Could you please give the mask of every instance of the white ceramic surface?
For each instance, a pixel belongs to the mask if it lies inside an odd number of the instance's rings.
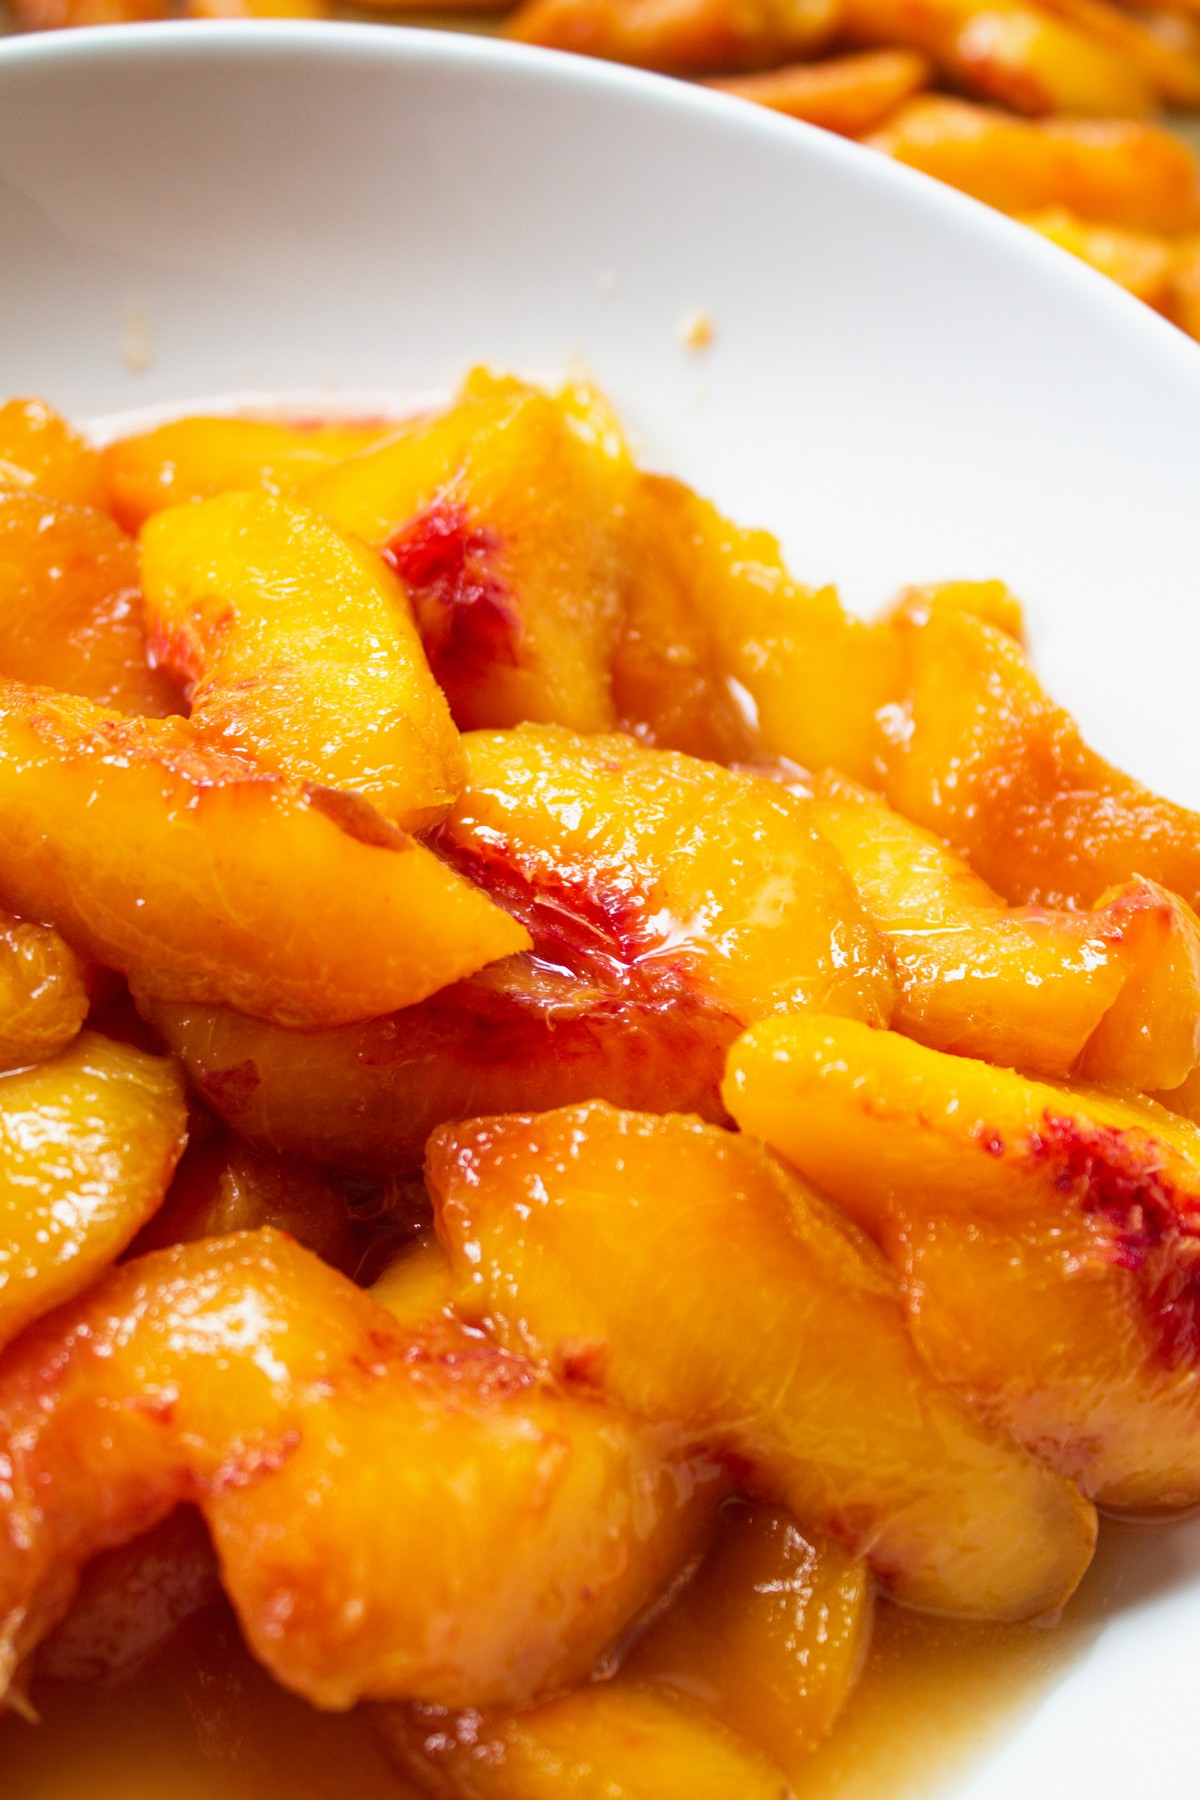
[[[718,97],[607,67],[474,40],[353,27],[130,28],[0,44],[0,392],[39,392],[78,417],[226,392],[417,393],[447,386],[474,359],[548,374],[582,358],[619,404],[647,458],[692,480],[741,518],[779,531],[798,574],[839,580],[854,604],[870,610],[905,580],[1003,574],[1027,600],[1040,665],[1103,749],[1184,800],[1200,800],[1200,350],[1088,270],[981,208],[855,147]],[[1200,1524],[1152,1534],[1122,1562],[1105,1631],[1002,1747],[953,1791],[964,1800],[1190,1800],[1200,1792],[1192,1729],[1200,1654]],[[716,339],[699,355],[679,343],[679,321],[693,307],[712,314]]]

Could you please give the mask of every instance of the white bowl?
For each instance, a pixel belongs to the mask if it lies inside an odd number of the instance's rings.
[[[326,391],[335,399],[444,389],[475,359],[547,374],[581,358],[619,404],[647,458],[686,477],[742,519],[778,530],[800,575],[840,580],[853,603],[870,609],[906,580],[1003,574],[1028,601],[1039,662],[1103,750],[1182,799],[1200,803],[1200,349],[1094,274],[982,208],[850,144],[697,90],[598,64],[476,40],[361,27],[145,27],[11,41],[0,46],[0,392],[33,392],[84,418],[220,393]],[[1118,1561],[1111,1617],[1096,1643],[1013,1735],[953,1792],[962,1799],[1181,1800],[1200,1791],[1190,1729],[1200,1648],[1200,1525],[1150,1534]],[[716,338],[704,353],[680,343],[680,320],[696,307],[711,315]]]

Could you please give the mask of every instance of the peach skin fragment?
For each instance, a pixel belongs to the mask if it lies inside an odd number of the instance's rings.
[[[811,1016],[754,1027],[732,1051],[725,1098],[743,1130],[767,1141],[876,1237],[900,1276],[915,1340],[931,1369],[986,1419],[1019,1437],[1106,1506],[1143,1511],[1194,1505],[1200,1497],[1200,1310],[1196,1282],[1200,1236],[1200,1129],[1147,1100],[1125,1100],[1092,1088],[1057,1086],[918,1046],[894,1034]]]
[[[7,1343],[30,1322],[84,1290],[127,1245],[163,1199],[186,1140],[186,1110],[177,1066],[85,1031],[61,1054],[35,1068],[0,1076],[0,1345]]]
[[[197,743],[188,722],[127,719],[79,700],[10,682],[0,684],[0,900],[23,916],[50,919],[74,947],[129,976],[142,992],[162,998],[222,1003],[291,1025],[330,1025],[373,1016],[419,999],[492,960],[527,947],[523,929],[420,846],[349,797],[299,787]]]
[[[354,793],[403,829],[419,831],[443,816],[461,785],[465,767],[447,705],[429,670],[402,586],[373,554],[303,506],[248,490],[167,510],[150,519],[141,536],[141,566],[149,629],[157,660],[188,690],[195,729],[224,748],[247,756],[284,776]]]
[[[748,1140],[688,1118],[630,1114],[595,1103],[531,1117],[515,1115],[442,1127],[431,1139],[426,1170],[439,1234],[458,1276],[457,1305],[512,1346],[589,1379],[637,1414],[680,1421],[728,1460],[739,1484],[759,1497],[787,1505],[799,1522],[865,1555],[896,1598],[926,1610],[1011,1621],[1055,1609],[1068,1597],[1090,1559],[1096,1520],[1075,1488],[970,1413],[928,1374],[910,1341],[890,1276],[800,1182]]]
[[[528,1363],[434,1321],[424,1333],[406,1332],[362,1291],[277,1232],[265,1230],[176,1247],[131,1261],[25,1336],[0,1369],[0,1429],[10,1525],[0,1539],[0,1667],[5,1678],[67,1609],[83,1565],[98,1551],[139,1535],[185,1501],[198,1505],[213,1536],[224,1584],[250,1648],[278,1680],[316,1705],[340,1711],[362,1697],[417,1699],[454,1706],[519,1706],[580,1679],[657,1597],[689,1555],[720,1478],[669,1427],[639,1423],[589,1397],[565,1394]]]

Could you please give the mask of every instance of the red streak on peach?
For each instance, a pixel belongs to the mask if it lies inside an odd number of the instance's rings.
[[[418,627],[434,677],[451,694],[465,682],[482,680],[495,665],[517,667],[522,628],[516,602],[494,568],[500,541],[492,530],[472,527],[463,504],[440,498],[400,530],[383,549],[382,556],[409,588]]]

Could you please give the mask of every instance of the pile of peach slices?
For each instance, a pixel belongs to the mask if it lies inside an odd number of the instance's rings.
[[[637,470],[602,399],[476,372],[449,409],[393,425],[187,418],[96,450],[39,401],[0,408],[0,1494],[0,1684],[18,1711],[73,1658],[117,1672],[220,1584],[252,1652],[280,1683],[322,1709],[372,1701],[390,1755],[421,1793],[778,1800],[837,1717],[859,1671],[876,1599],[955,1617],[1017,1622],[1060,1609],[1091,1558],[1098,1505],[1146,1515],[1200,1501],[1200,820],[1102,763],[1031,673],[1016,603],[998,582],[912,589],[872,625],[790,578],[770,537],[734,527],[684,486]],[[143,1538],[159,1574],[128,1598]]]

